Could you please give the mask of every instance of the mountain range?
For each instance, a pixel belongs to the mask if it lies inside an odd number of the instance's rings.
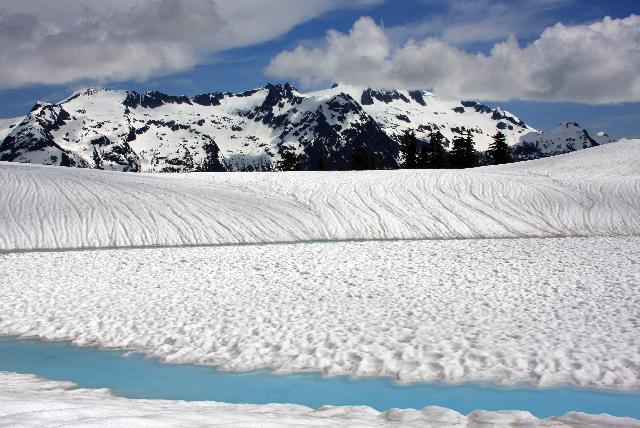
[[[90,89],[79,91],[59,103],[38,102],[25,117],[0,121],[0,160],[136,172],[244,171],[273,170],[284,151],[295,151],[299,156],[301,169],[310,170],[320,169],[339,170],[350,169],[354,150],[364,148],[368,151],[375,168],[397,168],[400,146],[398,138],[406,129],[414,130],[420,141],[426,141],[432,132],[442,132],[447,148],[454,136],[468,130],[472,131],[478,152],[486,151],[496,131],[504,132],[515,161],[540,158],[613,142],[605,133],[591,135],[575,122],[567,122],[548,132],[542,132],[530,126],[508,111],[487,106],[478,102],[443,99],[427,91],[384,90],[336,84],[329,89],[307,93],[300,92],[289,84],[269,85],[240,93],[221,92],[207,93],[191,97],[152,92],[140,93],[126,90]]]

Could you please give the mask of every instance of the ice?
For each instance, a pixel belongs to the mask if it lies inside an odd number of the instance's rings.
[[[453,383],[475,381],[512,385],[524,381],[540,387],[561,384],[627,390],[640,388],[640,327],[637,322],[637,309],[640,305],[640,237],[592,237],[570,238],[486,239],[347,242],[11,253],[1,256],[0,334],[71,340],[75,344],[139,350],[168,362],[208,364],[235,371],[269,368],[281,373],[316,371],[326,375],[389,376],[401,382],[436,381]]]
[[[503,238],[510,237],[631,235],[640,233],[640,140],[628,140],[550,158],[496,167],[487,167],[468,170],[414,170],[335,172],[146,174],[131,174],[0,162],[0,250],[95,247],[255,243],[320,240],[387,239]]]
[[[211,364],[227,370],[272,369],[279,373],[317,371],[327,375],[388,376],[400,381],[530,383],[541,387],[562,384],[624,390],[640,388],[640,329],[637,320],[640,273],[640,140],[627,140],[557,157],[509,165],[468,170],[255,173],[131,174],[0,162],[0,286],[0,333],[70,340],[75,344],[136,349],[169,362]],[[203,425],[214,420],[247,425],[318,424],[353,425],[506,424],[561,426],[636,426],[638,421],[574,413],[541,421],[524,412],[474,412],[464,417],[446,409],[392,410],[382,413],[366,408],[324,408],[313,410],[298,406],[238,406],[216,403],[191,403],[132,400],[107,396],[104,391],[68,391],[41,379],[0,375],[0,425],[82,424]],[[35,252],[26,249],[168,246],[164,248],[122,248]]]
[[[191,427],[208,426],[276,427],[281,426],[339,426],[362,427],[380,426],[397,427],[467,427],[490,426],[565,427],[640,427],[640,421],[606,415],[591,415],[575,412],[542,420],[535,418],[529,412],[511,411],[490,412],[476,411],[464,416],[452,410],[436,407],[427,407],[421,410],[407,409],[393,409],[383,412],[361,406],[332,407],[327,406],[314,410],[307,407],[295,405],[243,405],[212,402],[194,402],[130,399],[111,396],[107,390],[69,389],[74,384],[47,380],[30,375],[0,372],[0,426],[36,427],[47,426],[187,426]]]

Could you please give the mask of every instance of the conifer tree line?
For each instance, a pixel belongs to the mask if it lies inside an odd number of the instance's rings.
[[[299,158],[295,151],[291,149],[284,149],[281,153],[281,159],[276,166],[279,171],[295,171],[299,170],[300,164]]]
[[[457,169],[478,167],[479,155],[475,149],[475,143],[471,131],[467,130],[453,138],[449,152],[444,147],[444,136],[438,131],[432,133],[427,141],[419,143],[414,131],[408,129],[400,137],[401,154],[400,167],[406,169],[433,169],[452,168]],[[510,149],[506,142],[506,136],[499,130],[493,137],[493,141],[486,153],[488,162],[493,165],[511,162]]]
[[[465,130],[453,138],[449,152],[445,148],[445,137],[438,131],[431,133],[427,141],[419,141],[413,130],[407,130],[399,137],[400,149],[400,158],[399,167],[405,169],[437,169],[450,168],[454,169],[471,168],[478,166],[479,162],[479,155],[475,148],[475,144],[471,130]],[[493,140],[486,152],[486,163],[493,165],[503,164],[512,162],[510,154],[510,148],[506,142],[506,135],[499,131],[493,136]],[[365,145],[353,147],[351,155],[351,170],[366,170],[375,169],[373,157]],[[280,154],[282,159],[276,164],[276,169],[280,171],[296,171],[301,168],[300,156],[292,148],[283,148]],[[326,170],[326,159],[320,157],[317,170]]]

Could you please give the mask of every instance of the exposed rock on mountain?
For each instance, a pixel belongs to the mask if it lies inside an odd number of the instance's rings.
[[[193,97],[169,95],[154,91],[141,94],[133,91],[90,89],[78,92],[57,104],[39,103],[21,120],[5,120],[0,123],[0,160],[138,172],[236,171],[273,170],[285,151],[292,151],[299,156],[301,169],[321,169],[342,170],[352,168],[354,153],[366,151],[374,168],[395,168],[399,153],[398,135],[408,129],[415,130],[419,139],[426,140],[432,132],[439,131],[444,135],[446,147],[455,135],[467,129],[472,131],[478,151],[486,150],[493,135],[499,130],[506,134],[508,143],[513,146],[517,159],[530,159],[584,148],[610,141],[606,136],[591,136],[576,124],[564,124],[562,130],[540,133],[509,112],[472,101],[443,100],[426,91],[384,90],[335,85],[330,89],[304,94],[288,84],[269,85],[240,93],[208,93]]]

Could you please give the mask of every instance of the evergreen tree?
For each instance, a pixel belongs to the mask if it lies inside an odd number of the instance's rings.
[[[430,153],[430,144],[428,143],[424,143],[420,148],[417,159],[417,168],[422,169],[430,168],[429,167]]]
[[[410,130],[406,130],[401,137],[400,141],[402,156],[401,167],[407,169],[413,169],[417,167],[417,138],[414,132]]]
[[[368,170],[373,169],[373,160],[370,154],[367,149],[363,146],[358,146],[353,149],[352,156],[352,170]]]
[[[291,149],[283,149],[281,152],[281,159],[278,163],[278,171],[297,171],[299,168],[299,160],[297,154]]]
[[[450,164],[451,168],[463,168],[464,158],[464,150],[465,140],[461,135],[457,135],[453,137],[451,149],[449,154],[450,156]]]
[[[425,167],[432,169],[440,169],[445,167],[446,163],[446,152],[444,148],[444,136],[438,131],[435,133],[431,133],[428,147],[427,166]]]
[[[324,154],[325,153],[320,153],[317,164],[317,170],[320,171],[326,171],[327,169],[327,160]]]
[[[470,131],[466,131],[465,136],[458,135],[454,137],[450,153],[451,167],[456,168],[471,168],[476,166],[476,155],[473,138]]]
[[[511,161],[510,149],[506,142],[506,136],[499,130],[493,137],[493,142],[491,143],[487,152],[488,159],[490,164],[495,165],[501,164],[510,163]]]
[[[472,135],[470,130],[467,130],[465,137],[465,149],[464,164],[463,168],[472,168],[477,166],[477,154],[475,150],[475,143]]]

